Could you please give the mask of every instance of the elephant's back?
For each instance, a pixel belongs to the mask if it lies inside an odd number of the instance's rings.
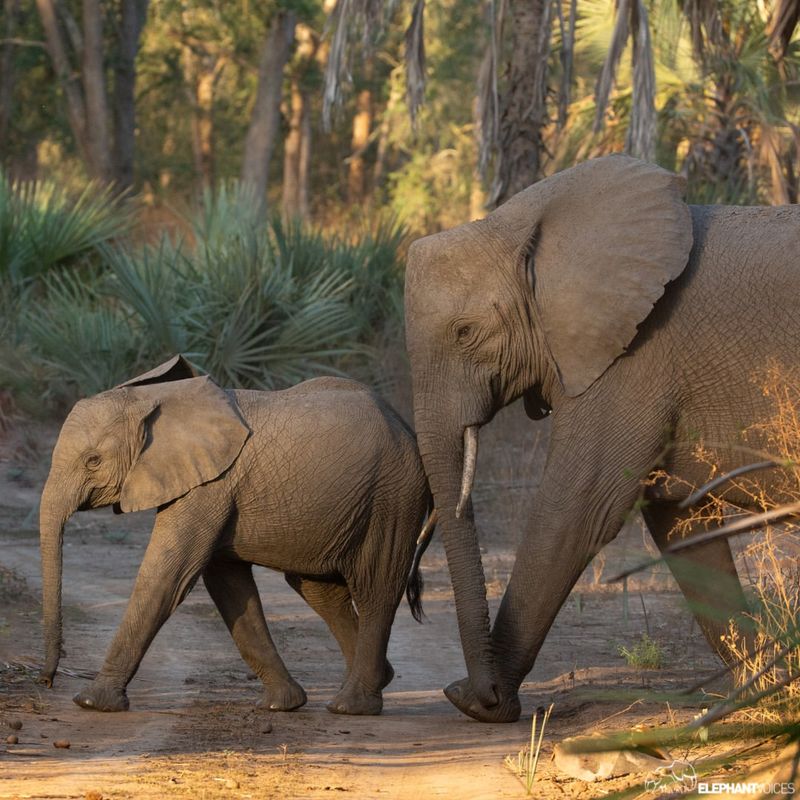
[[[732,292],[757,289],[763,294],[781,295],[785,289],[800,290],[800,206],[691,206],[694,242],[687,271],[691,275],[698,272],[696,282],[701,290],[712,291],[721,300]]]
[[[361,383],[347,387],[343,381],[328,386],[326,378],[315,386],[302,384],[288,391],[264,393],[237,393],[237,398],[254,431],[247,452],[243,453],[244,481],[250,483],[249,494],[253,507],[261,507],[270,523],[281,529],[294,531],[299,537],[325,527],[332,537],[351,535],[376,515],[392,526],[400,515],[422,519],[427,503],[427,484],[413,434],[389,405]],[[260,492],[258,482],[257,476],[267,476],[264,491]]]

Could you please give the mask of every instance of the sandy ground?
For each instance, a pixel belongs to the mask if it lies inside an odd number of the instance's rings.
[[[527,743],[533,709],[554,702],[534,797],[596,798],[626,787],[643,786],[643,775],[592,784],[560,776],[551,759],[553,745],[562,738],[590,731],[662,726],[698,714],[702,703],[669,703],[658,693],[685,686],[718,667],[667,576],[648,576],[627,595],[595,583],[598,565],[590,568],[562,610],[522,694],[524,718],[513,725],[481,725],[462,716],[445,700],[440,688],[465,673],[457,633],[453,599],[441,546],[435,542],[424,560],[426,625],[415,624],[404,604],[399,609],[388,653],[398,675],[384,693],[384,712],[380,717],[358,718],[329,715],[324,706],[340,682],[344,662],[326,627],[276,573],[258,570],[258,580],[271,631],[288,666],[310,695],[308,705],[294,713],[274,714],[256,708],[260,685],[251,679],[205,589],[199,584],[160,632],[129,688],[131,712],[105,715],[81,710],[70,701],[85,680],[73,674],[97,670],[123,611],[149,535],[151,514],[115,516],[103,511],[78,514],[68,526],[65,550],[65,670],[52,691],[36,686],[31,668],[41,657],[38,545],[34,514],[41,473],[27,474],[6,460],[0,464],[0,798],[328,798],[342,792],[357,798],[517,798],[526,795],[520,781],[503,763]],[[647,629],[664,647],[666,669],[645,673],[626,666],[618,645],[635,643]],[[513,545],[498,542],[487,547],[484,555],[493,611],[497,606],[513,560]],[[634,526],[605,552],[615,565],[647,556],[641,532]],[[2,744],[14,720],[22,722],[18,744]],[[70,749],[55,749],[53,742],[68,738]]]

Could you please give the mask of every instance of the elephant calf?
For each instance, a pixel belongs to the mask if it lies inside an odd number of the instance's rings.
[[[61,568],[64,524],[73,512],[112,505],[122,513],[158,507],[155,524],[126,612],[97,678],[74,698],[78,706],[116,712],[129,707],[126,689],[154,636],[201,575],[244,660],[264,683],[268,708],[289,711],[306,703],[305,691],[289,674],[270,637],[252,572],[252,564],[283,571],[287,581],[325,621],[342,649],[347,665],[346,679],[327,709],[338,714],[378,714],[382,708],[382,690],[394,676],[386,655],[391,624],[405,588],[415,617],[420,618],[418,564],[427,536],[414,559],[416,539],[430,506],[430,495],[412,432],[389,406],[367,388],[350,380],[317,378],[284,391],[224,391],[179,356],[152,371],[75,405],[60,431],[42,498],[40,517],[46,659],[40,679],[50,686],[61,654]]]

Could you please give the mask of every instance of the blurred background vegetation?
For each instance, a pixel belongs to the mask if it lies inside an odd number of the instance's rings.
[[[2,0],[0,61],[0,383],[22,408],[61,408],[76,396],[102,389],[180,348],[234,386],[282,386],[321,371],[345,372],[375,383],[388,380],[386,348],[402,351],[402,261],[408,239],[477,218],[528,184],[583,159],[617,151],[629,152],[684,174],[694,202],[791,203],[798,201],[798,0],[438,0],[112,0]]]
[[[411,238],[479,218],[520,189],[576,162],[612,152],[626,151],[685,175],[690,202],[796,204],[800,187],[800,0],[435,0],[10,0],[0,2],[0,432],[19,416],[59,416],[75,398],[108,388],[180,351],[228,385],[278,389],[320,372],[349,374],[385,389],[407,412],[407,372],[402,362],[403,252]],[[749,653],[733,629],[729,647],[741,666],[738,686],[759,691],[731,695],[723,713],[745,713],[769,724],[798,719],[797,564],[771,544],[757,553],[757,629],[768,646]],[[496,527],[516,533],[522,511],[497,488],[526,493],[535,471],[532,461],[510,472],[512,446],[543,461],[543,447],[522,447],[525,434],[507,417],[496,450],[505,459],[478,471],[496,478]],[[794,416],[774,450],[796,465],[800,427]],[[699,720],[680,734],[694,738],[709,720]]]

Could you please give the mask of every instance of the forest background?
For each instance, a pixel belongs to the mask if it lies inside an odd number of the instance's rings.
[[[793,204],[798,199],[800,131],[797,0],[395,0],[3,0],[0,59],[0,421],[17,409],[39,413],[104,388],[180,349],[230,385],[280,387],[321,371],[343,372],[380,384],[388,379],[386,351],[402,338],[402,265],[405,246],[412,238],[480,217],[528,184],[584,159],[622,150],[686,175],[690,202]]]

